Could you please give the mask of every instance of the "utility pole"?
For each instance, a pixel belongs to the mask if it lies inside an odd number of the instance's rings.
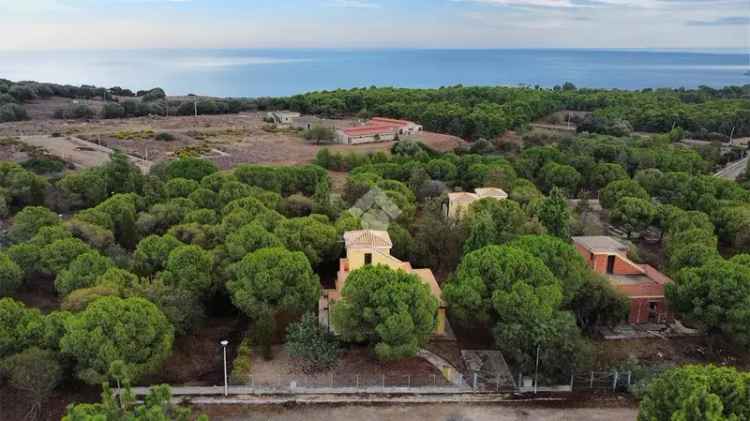
[[[227,397],[228,395],[228,387],[227,364],[227,349],[226,349],[229,342],[228,340],[223,340],[219,343],[222,345],[223,349],[223,353],[224,373],[224,396]]]
[[[197,103],[197,95],[194,99],[194,114],[197,119],[198,114]]]
[[[538,388],[538,375],[539,363],[540,351],[540,347],[538,344],[537,348],[536,357],[536,367],[535,371],[534,388],[534,392],[536,395]]]

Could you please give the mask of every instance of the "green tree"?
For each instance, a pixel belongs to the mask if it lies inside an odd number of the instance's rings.
[[[160,274],[160,278],[167,284],[187,290],[199,296],[205,296],[213,288],[213,255],[199,247],[194,245],[188,245],[179,247],[170,252],[166,263],[165,270]]]
[[[674,309],[690,320],[701,323],[709,332],[721,332],[741,344],[750,344],[750,312],[747,307],[750,302],[750,268],[740,257],[731,260],[715,259],[700,267],[681,270],[674,279],[674,283],[666,285],[666,295]]]
[[[175,248],[185,245],[172,235],[167,234],[163,236],[150,235],[139,242],[133,255],[133,266],[136,272],[144,276],[148,276],[153,275],[163,270],[170,254]]]
[[[624,168],[620,165],[615,163],[600,163],[593,167],[590,183],[593,190],[599,190],[605,187],[615,181],[629,179],[628,175]]]
[[[26,207],[17,214],[9,231],[9,236],[13,241],[18,243],[30,240],[36,234],[40,228],[47,226],[57,225],[61,223],[60,217],[45,207]]]
[[[128,159],[127,155],[120,151],[116,151],[110,156],[110,161],[103,166],[103,173],[106,179],[106,184],[108,193],[140,193],[143,189],[144,178],[139,168]]]
[[[620,200],[625,197],[631,197],[646,200],[651,200],[648,192],[636,182],[631,180],[618,180],[610,183],[600,191],[600,205],[606,209],[614,208]]]
[[[569,196],[575,196],[582,180],[581,174],[574,168],[570,166],[556,163],[548,163],[542,168],[540,176],[542,185],[545,191],[550,191],[554,187],[560,188],[562,190]]]
[[[10,384],[13,388],[23,393],[29,398],[30,408],[26,415],[30,419],[36,419],[41,415],[43,406],[52,392],[63,381],[63,368],[59,362],[55,352],[32,347],[10,357],[0,363],[0,369],[6,373]]]
[[[496,236],[494,242],[496,244],[503,244],[515,238],[519,235],[525,234],[525,227],[529,218],[519,204],[511,200],[498,200],[489,198],[485,198],[473,203],[470,207],[468,217],[466,222],[468,226],[472,226],[475,215],[485,212],[490,216],[495,225],[494,231]]]
[[[469,225],[469,236],[464,244],[463,253],[466,254],[485,247],[494,244],[498,237],[495,228],[495,224],[489,212],[480,212],[471,218]]]
[[[559,238],[546,235],[540,236],[534,235],[520,237],[509,244],[512,247],[523,250],[541,260],[552,273],[561,283],[564,298],[563,303],[567,305],[579,294],[587,281],[591,271],[583,258],[573,246]]]
[[[61,296],[65,296],[77,289],[84,288],[88,288],[94,286],[98,277],[114,266],[111,260],[95,251],[91,251],[79,255],[73,260],[67,268],[58,273],[55,283],[55,287],[57,291]]]
[[[86,243],[76,238],[69,238],[65,239],[59,239],[44,247],[40,251],[40,259],[41,271],[47,274],[54,275],[58,274],[64,270],[80,255],[94,251]]]
[[[0,297],[12,294],[17,289],[22,285],[24,274],[23,269],[17,265],[6,253],[0,253]]]
[[[10,298],[2,298],[0,301],[0,359],[19,352],[31,346],[37,345],[43,341],[44,333],[44,318],[38,310],[25,307],[25,305]]]
[[[570,229],[571,215],[567,204],[566,199],[561,190],[557,188],[553,188],[549,195],[541,203],[537,212],[540,221],[546,229],[548,233],[555,236],[566,240],[570,238]]]
[[[668,370],[659,376],[648,385],[640,404],[639,421],[677,420],[682,421],[723,420],[739,420],[750,419],[750,375],[742,373],[731,367],[689,365]]]
[[[350,273],[343,288],[341,300],[336,303],[332,311],[332,323],[344,341],[367,342],[373,346],[376,356],[382,360],[396,360],[416,355],[419,348],[425,344],[434,331],[438,306],[438,301],[431,293],[428,287],[415,275],[378,265],[365,267]]]
[[[327,127],[316,125],[311,128],[306,130],[303,134],[304,138],[309,141],[313,141],[317,146],[324,142],[332,142],[335,138],[335,133],[334,129]]]
[[[287,329],[286,342],[286,349],[290,356],[298,360],[302,363],[304,371],[311,372],[330,369],[337,364],[340,351],[338,342],[334,335],[326,331],[320,324],[314,313],[305,313],[300,321],[290,324]]]
[[[234,277],[226,284],[233,303],[249,317],[257,322],[269,323],[273,326],[274,315],[281,312],[289,314],[300,314],[314,307],[318,300],[320,292],[320,285],[317,277],[304,254],[300,252],[293,252],[278,247],[261,249],[247,255],[234,267]],[[265,347],[271,347],[269,342],[259,344]]]
[[[154,421],[188,421],[192,419],[190,408],[182,407],[173,404],[170,389],[168,385],[152,386],[147,396],[139,404],[130,386],[130,382],[126,378],[120,382],[124,385],[124,390],[118,395],[113,394],[108,384],[103,384],[103,388],[101,402],[96,403],[70,404],[62,421],[97,421],[101,420],[116,421],[145,420]],[[201,416],[196,418],[197,421],[208,421],[207,417]]]
[[[201,182],[204,177],[211,175],[219,171],[214,163],[205,159],[184,157],[168,162],[163,170],[163,174],[157,173],[156,175],[163,179],[167,180],[175,178],[183,178]]]
[[[312,266],[316,267],[322,263],[336,257],[334,254],[338,249],[337,244],[338,238],[336,230],[332,225],[323,222],[313,217],[303,217],[284,220],[280,222],[274,233],[288,249],[295,251],[301,251],[307,256]]]
[[[235,261],[239,261],[248,254],[263,248],[278,247],[282,246],[281,241],[273,234],[269,232],[260,225],[256,223],[252,223],[244,226],[238,230],[233,232],[228,235],[225,244],[226,250],[230,257]]]
[[[650,201],[633,197],[623,197],[617,203],[611,214],[611,219],[613,223],[623,227],[629,236],[633,233],[639,233],[648,228],[655,219],[657,215],[657,208]]]
[[[135,379],[158,370],[171,351],[174,338],[174,330],[164,315],[155,305],[146,300],[139,298],[122,299],[117,297],[103,297],[90,304],[85,310],[66,321],[66,332],[60,343],[63,353],[74,358],[76,362],[76,374],[82,380],[90,384],[102,383],[109,379],[109,367],[115,361],[120,360],[124,362],[128,372]]]

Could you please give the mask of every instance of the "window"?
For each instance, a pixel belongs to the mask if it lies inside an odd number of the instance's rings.
[[[372,254],[370,253],[366,253],[364,257],[365,266],[366,265],[371,265],[372,263]]]
[[[614,270],[615,261],[615,257],[614,255],[610,255],[608,256],[607,265],[607,273],[609,274],[613,274]]]

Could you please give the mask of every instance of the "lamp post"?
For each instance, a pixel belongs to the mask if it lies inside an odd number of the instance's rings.
[[[228,389],[227,366],[227,346],[229,342],[228,340],[223,340],[219,343],[222,345],[223,349],[223,353],[224,373],[224,394],[226,398],[228,395]]]

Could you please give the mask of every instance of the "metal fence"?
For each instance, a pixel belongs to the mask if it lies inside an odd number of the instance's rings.
[[[250,374],[244,382],[234,382],[233,385],[240,386],[247,386],[253,388],[270,388],[283,390],[304,388],[308,389],[331,388],[351,389],[384,388],[464,388],[469,387],[460,374],[451,382],[440,374],[428,375],[397,375],[349,374],[345,375],[321,374],[322,375],[299,376],[286,376],[280,375],[275,378],[265,376],[261,378]]]

